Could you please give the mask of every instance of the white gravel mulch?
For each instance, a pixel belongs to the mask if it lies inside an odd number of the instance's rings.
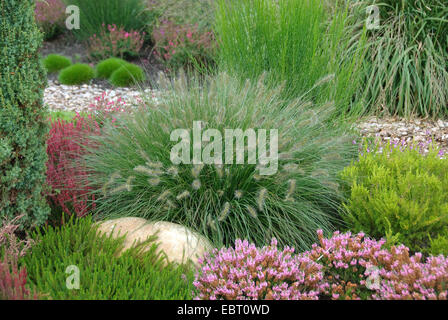
[[[383,117],[381,118],[373,117],[363,119],[357,126],[362,136],[369,137],[379,137],[382,141],[386,142],[390,141],[396,143],[398,142],[407,145],[413,141],[424,144],[430,141],[434,142],[439,147],[442,154],[448,154],[448,120],[436,119],[435,120],[429,119],[403,119],[391,117]],[[427,147],[423,152],[428,152]]]
[[[427,119],[412,119],[408,120],[390,117],[369,117],[361,120],[357,125],[361,135],[367,137],[377,137],[386,142],[391,141],[397,143],[407,144],[413,141],[424,143],[430,140],[436,143],[443,153],[448,154],[448,121],[439,119],[435,120]],[[95,98],[101,97],[105,91],[108,101],[115,101],[120,98],[128,105],[138,102],[143,92],[130,88],[106,88],[96,84],[76,86],[70,86],[62,85],[55,81],[50,80],[44,94],[44,102],[48,105],[50,110],[59,111],[72,111],[79,112],[91,110],[91,105],[95,103]],[[145,96],[157,100],[157,96],[161,92],[148,88],[144,90]]]
[[[73,86],[63,85],[55,81],[48,80],[48,85],[44,93],[44,103],[47,104],[51,111],[68,111],[81,112],[91,110],[91,105],[95,103],[95,98],[101,97],[105,91],[108,101],[116,101],[120,98],[127,104],[132,104],[137,102],[142,96],[142,92],[131,88],[119,88],[109,89],[96,84]],[[143,91],[146,97],[152,96],[154,98],[156,97],[157,91],[148,88]]]

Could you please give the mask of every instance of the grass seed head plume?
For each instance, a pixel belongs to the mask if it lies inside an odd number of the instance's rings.
[[[230,244],[237,238],[246,238],[262,246],[269,237],[276,237],[281,244],[295,245],[299,249],[308,248],[316,239],[315,230],[320,229],[330,232],[337,217],[337,211],[341,198],[340,189],[328,187],[332,183],[337,183],[339,171],[355,157],[357,149],[343,127],[328,124],[325,112],[320,110],[322,105],[313,103],[314,112],[309,112],[309,98],[285,102],[280,91],[266,87],[263,80],[242,82],[226,73],[199,79],[192,75],[188,82],[176,85],[166,81],[167,90],[161,98],[159,107],[143,106],[130,115],[120,115],[114,125],[105,125],[103,135],[95,141],[96,148],[90,152],[86,162],[90,164],[90,184],[98,186],[99,193],[102,186],[108,183],[111,175],[118,171],[121,177],[106,187],[109,191],[124,185],[130,176],[134,177],[131,189],[115,193],[108,192],[108,197],[98,194],[97,213],[100,217],[137,216],[155,220],[172,221],[190,227],[206,236],[217,245]],[[193,158],[193,124],[196,120],[201,122],[202,133],[209,129],[214,129],[221,133],[223,140],[222,164],[172,164],[170,156],[171,150],[180,141],[171,141],[170,134],[161,129],[164,125],[172,132],[177,129],[186,129],[190,139],[189,157]],[[248,164],[249,155],[247,151],[253,150],[253,146],[244,149],[244,164],[225,163],[225,129],[239,129],[243,132],[251,128],[260,136],[260,129],[265,129],[267,138],[264,152],[257,144],[256,164]],[[278,130],[278,154],[286,155],[278,160],[278,170],[271,175],[262,175],[260,169],[265,168],[260,155],[264,153],[268,157],[271,153],[269,135],[271,130]],[[329,174],[312,176],[319,168]],[[210,145],[201,143],[202,152]],[[336,154],[341,157],[327,158],[331,154]]]

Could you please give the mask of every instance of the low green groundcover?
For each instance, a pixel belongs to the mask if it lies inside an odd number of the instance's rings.
[[[40,293],[43,298],[63,300],[78,299],[125,299],[163,300],[174,299],[191,299],[193,290],[193,272],[190,267],[166,264],[164,258],[155,253],[156,248],[154,244],[149,251],[143,252],[141,246],[126,251],[118,257],[124,238],[116,239],[103,235],[98,236],[91,217],[80,219],[71,219],[66,224],[59,228],[50,227],[33,233],[32,237],[37,242],[29,255],[23,258],[22,262],[27,268],[30,286],[34,290]],[[76,271],[79,267],[79,289],[76,289]]]

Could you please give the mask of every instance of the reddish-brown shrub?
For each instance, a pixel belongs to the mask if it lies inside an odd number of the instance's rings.
[[[0,300],[14,300],[37,299],[37,295],[32,293],[27,287],[27,272],[25,267],[19,268],[18,265],[18,259],[24,256],[33,244],[33,241],[29,239],[21,240],[16,237],[16,231],[19,227],[19,222],[23,217],[23,215],[15,217],[12,221],[4,221],[0,222],[0,249]]]
[[[111,121],[112,123],[116,121],[115,114],[126,111],[126,104],[120,97],[116,100],[110,100],[105,92],[100,96],[95,98],[94,102],[88,107],[91,111],[91,115],[86,116],[76,115],[72,121],[65,121],[60,119],[54,122],[50,118],[51,126],[49,137],[47,141],[47,153],[48,157],[47,168],[47,182],[52,189],[48,196],[55,205],[60,206],[65,213],[69,215],[75,213],[78,217],[82,217],[95,208],[95,197],[91,192],[92,188],[87,183],[85,179],[87,172],[86,168],[80,161],[87,151],[87,148],[93,147],[93,141],[89,137],[100,134],[102,123],[105,121]]]
[[[74,213],[79,217],[86,215],[92,207],[94,209],[94,196],[90,194],[91,188],[82,181],[86,174],[86,170],[78,161],[85,151],[85,147],[92,144],[88,136],[99,134],[100,130],[99,124],[91,116],[85,117],[78,115],[70,122],[59,120],[51,122],[51,127],[47,147],[48,160],[47,165],[47,183],[51,186],[52,190],[49,196],[53,203],[61,207],[64,212],[70,215]]]

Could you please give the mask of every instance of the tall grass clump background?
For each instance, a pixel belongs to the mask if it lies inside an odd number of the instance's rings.
[[[337,174],[357,154],[351,138],[342,128],[328,125],[326,121],[332,112],[333,104],[315,105],[303,97],[286,103],[281,96],[282,87],[272,90],[263,85],[263,76],[256,82],[247,81],[242,84],[239,80],[223,74],[200,81],[194,77],[187,83],[186,76],[181,74],[173,83],[162,77],[159,81],[160,88],[168,91],[161,97],[160,104],[154,105],[148,102],[132,115],[120,115],[114,123],[103,127],[104,134],[101,138],[91,137],[97,142],[85,158],[88,167],[87,183],[96,189],[97,218],[110,218],[132,216],[178,223],[191,228],[206,236],[217,245],[230,245],[238,238],[248,239],[259,245],[268,244],[273,236],[283,245],[293,245],[300,249],[308,248],[316,239],[316,230],[320,228],[329,233],[337,219],[337,210],[341,200]],[[276,174],[263,176],[259,175],[259,165],[248,164],[248,154],[244,152],[244,164],[204,165],[183,164],[175,165],[170,160],[170,151],[179,141],[170,141],[170,134],[176,129],[188,129],[192,138],[193,121],[202,121],[203,130],[211,128],[218,130],[224,138],[224,129],[278,129],[279,166]],[[226,154],[223,146],[221,159],[226,159]],[[210,148],[207,142],[203,141],[203,148]],[[259,164],[260,148],[255,162]]]
[[[364,90],[364,98],[366,108],[370,113],[405,116],[431,116],[446,117],[448,112],[448,7],[445,0],[412,0],[406,1],[383,0],[374,2],[379,6],[381,19],[379,30],[369,30],[369,48],[364,67],[365,78],[360,90]],[[372,5],[372,1],[363,1],[364,6]]]
[[[159,17],[158,18],[159,21],[171,21],[180,25],[197,25],[199,29],[211,29],[214,23],[214,5],[216,0],[146,0],[148,8],[155,11]]]
[[[86,40],[91,36],[95,34],[99,35],[103,25],[116,25],[123,28],[128,31],[141,31],[151,25],[155,22],[155,17],[154,13],[146,8],[146,2],[143,0],[97,0],[93,1],[89,0],[64,0],[67,5],[75,5],[79,7],[80,13],[80,29],[73,29],[76,36],[82,40]]]
[[[362,23],[351,24],[349,6],[331,6],[324,0],[285,0],[281,1],[261,0],[217,0],[215,29],[219,47],[219,64],[222,69],[237,75],[244,80],[257,78],[265,71],[269,71],[269,78],[274,83],[286,82],[285,92],[288,97],[297,97],[311,90],[314,101],[335,101],[339,113],[357,113],[361,108],[353,98],[357,88],[364,54],[364,29]],[[334,79],[325,85],[314,88],[315,83],[326,76]],[[358,28],[362,32],[353,32]]]

